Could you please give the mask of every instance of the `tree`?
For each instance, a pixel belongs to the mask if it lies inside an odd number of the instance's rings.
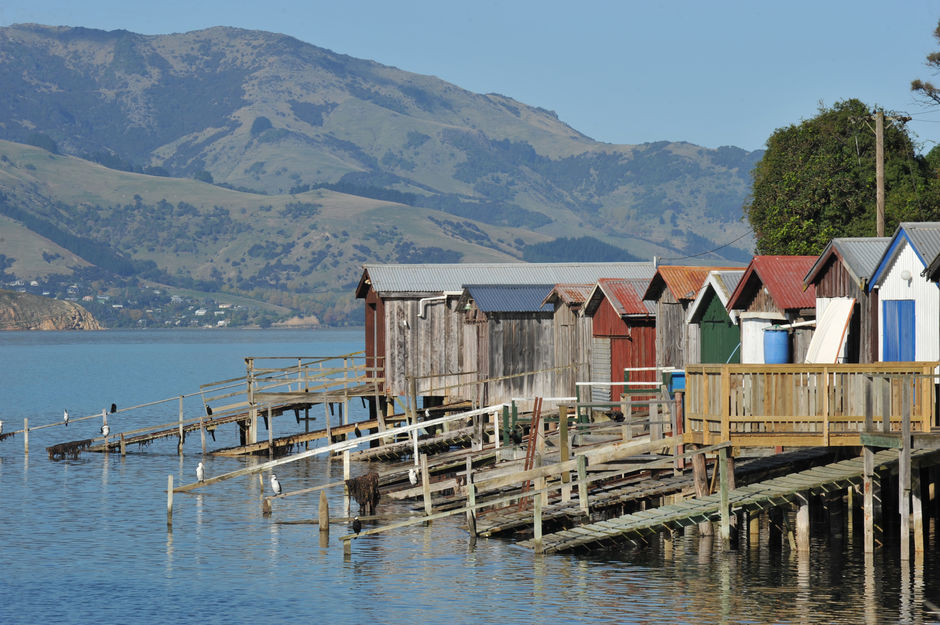
[[[918,93],[925,98],[933,103],[940,104],[940,88],[934,86],[932,83],[923,81],[919,79],[914,79],[911,84],[911,90]],[[935,73],[940,71],[940,52],[934,52],[926,56],[926,63]],[[940,42],[940,20],[933,33],[935,38]]]
[[[750,202],[744,208],[757,238],[757,252],[763,254],[818,254],[832,238],[848,236],[875,236],[875,138],[871,128],[869,107],[857,99],[848,99],[827,109],[821,106],[817,117],[775,131],[767,141],[767,150],[752,172],[753,184]],[[885,153],[886,223],[890,230],[900,221],[934,219],[939,215],[936,188],[927,159],[915,155],[913,144],[902,125],[888,120],[885,125],[884,147]]]

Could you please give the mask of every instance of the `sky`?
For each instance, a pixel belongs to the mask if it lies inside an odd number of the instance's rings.
[[[940,48],[932,33],[940,20],[940,0],[911,0],[901,3],[831,0],[746,1],[532,0],[268,0],[264,2],[235,0],[169,0],[142,2],[135,0],[4,0],[0,5],[0,26],[27,22],[159,34],[183,32],[222,25],[282,33],[330,50],[442,79],[476,93],[501,93],[527,104],[555,111],[562,121],[598,141],[620,144],[681,140],[709,148],[731,145],[750,150],[761,149],[774,130],[816,116],[820,106],[855,97],[870,105],[913,117],[907,126],[922,153],[940,143],[940,106],[927,106],[909,91],[912,78],[940,80],[925,64],[926,55]]]

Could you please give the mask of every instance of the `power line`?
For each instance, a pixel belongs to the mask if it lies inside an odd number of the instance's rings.
[[[661,258],[662,261],[675,261],[698,257],[715,252],[736,242],[752,234],[751,232],[745,232],[745,233],[734,239],[717,247],[710,250],[691,255],[681,257]]]

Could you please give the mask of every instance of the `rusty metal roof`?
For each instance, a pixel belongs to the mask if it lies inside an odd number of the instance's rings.
[[[570,306],[583,304],[588,298],[595,285],[591,283],[577,284],[565,283],[556,285],[546,297],[543,303],[552,303],[557,300],[562,302]]]
[[[502,284],[513,285],[528,284],[595,283],[601,277],[650,278],[654,272],[653,264],[646,262],[621,262],[617,263],[501,263],[435,264],[365,264],[357,291],[357,297],[365,297],[368,285],[381,295],[400,294],[435,294],[462,290],[466,284]]]
[[[740,269],[740,267],[679,266],[664,265],[658,268],[643,296],[644,299],[653,300],[658,300],[665,289],[668,289],[676,301],[693,300],[707,277],[709,272],[715,270],[729,270]]]
[[[598,280],[585,305],[585,314],[594,314],[601,301],[605,298],[609,301],[615,312],[621,317],[634,316],[648,316],[655,315],[655,303],[643,301],[642,295],[645,291],[646,281],[614,278],[603,278]]]
[[[729,310],[744,307],[744,300],[754,293],[758,288],[766,288],[777,307],[782,310],[815,308],[815,286],[804,287],[803,279],[819,257],[813,256],[787,256],[765,255],[754,257],[741,279],[726,306]]]

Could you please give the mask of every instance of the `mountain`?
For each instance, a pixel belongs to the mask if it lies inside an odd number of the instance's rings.
[[[714,151],[685,143],[614,145],[594,141],[561,122],[554,113],[496,94],[475,94],[438,79],[339,54],[279,34],[220,27],[189,33],[151,36],[80,28],[17,25],[0,29],[0,140],[0,232],[7,240],[37,237],[50,252],[0,250],[8,276],[96,274],[143,278],[164,285],[243,295],[337,323],[356,310],[349,291],[362,262],[440,262],[537,259],[613,259],[693,256],[709,262],[747,261],[753,240],[740,210],[750,188],[749,172],[761,154],[727,146]]]

